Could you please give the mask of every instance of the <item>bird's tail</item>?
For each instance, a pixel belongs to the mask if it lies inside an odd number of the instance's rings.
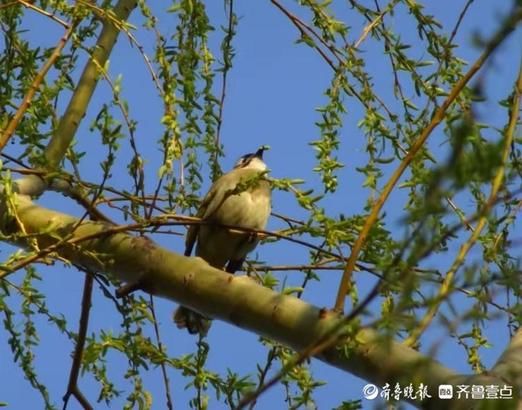
[[[179,306],[174,314],[174,321],[177,327],[180,329],[186,328],[190,334],[199,334],[204,337],[207,334],[211,324],[211,320],[194,311],[184,306]]]

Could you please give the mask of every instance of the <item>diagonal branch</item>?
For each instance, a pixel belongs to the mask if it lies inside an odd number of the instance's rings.
[[[47,161],[47,169],[53,170],[58,168],[68,149],[84,116],[99,79],[99,67],[104,67],[115,44],[122,26],[118,23],[127,19],[136,5],[137,0],[119,0],[113,10],[112,18],[103,18],[103,29],[94,48],[93,52],[83,71],[77,86],[74,91],[68,105],[53,134],[44,154]],[[19,193],[34,196],[39,196],[47,188],[47,184],[38,176],[27,176],[15,182]],[[2,146],[0,138],[0,151]]]
[[[410,346],[416,343],[418,339],[427,328],[437,313],[441,304],[447,297],[453,289],[453,280],[458,269],[462,266],[468,253],[479,238],[484,227],[486,226],[489,213],[491,209],[496,201],[498,193],[502,186],[504,179],[506,168],[506,164],[512,144],[516,127],[517,126],[520,112],[520,100],[522,93],[522,66],[521,64],[517,79],[515,83],[509,117],[508,125],[505,130],[501,163],[492,182],[492,188],[488,200],[480,213],[481,215],[474,230],[468,239],[460,248],[456,258],[447,272],[442,283],[434,302],[420,321],[419,325],[413,330],[410,336],[406,339],[404,343]]]
[[[503,24],[499,30],[486,46],[484,51],[463,77],[458,81],[450,92],[448,96],[434,113],[431,121],[414,143],[401,163],[386,184],[381,194],[374,204],[356,241],[353,246],[340,283],[335,303],[334,310],[340,312],[344,311],[346,295],[348,294],[351,281],[351,277],[355,267],[358,256],[364,245],[372,227],[374,226],[387,199],[404,172],[424,145],[431,133],[443,120],[447,110],[455,100],[474,75],[475,75],[494,51],[514,30],[522,18],[522,7],[516,7]]]
[[[84,116],[99,79],[99,67],[104,67],[119,35],[120,29],[112,20],[107,18],[103,23],[103,29],[98,40],[91,57],[85,67],[78,84],[66,110],[58,125],[57,129],[53,135],[49,144],[45,151],[45,156],[48,162],[49,168],[57,168],[59,165],[71,143],[76,132]],[[121,21],[127,20],[130,14],[136,5],[136,0],[119,0],[113,11],[115,18]]]
[[[267,337],[298,350],[312,346],[341,323],[337,315],[309,304],[295,297],[278,293],[262,286],[246,276],[232,276],[218,269],[213,268],[201,259],[182,256],[162,248],[147,238],[132,236],[124,233],[102,234],[111,231],[111,226],[101,222],[85,221],[78,225],[78,220],[74,217],[38,206],[24,196],[16,196],[17,216],[28,233],[38,240],[41,249],[70,238],[92,235],[93,239],[60,247],[56,251],[60,256],[88,269],[107,273],[119,280],[132,283],[139,280],[148,293],[175,301],[207,315],[225,321]],[[404,384],[421,380],[430,387],[468,379],[445,367],[435,360],[399,343],[394,342],[367,327],[353,331],[349,336],[340,338],[336,346],[328,348],[316,357],[320,360],[376,383]],[[18,225],[3,218],[0,232],[8,234],[19,229]],[[494,378],[485,376],[489,384],[501,384]]]
[[[65,28],[69,28],[69,24],[59,18],[54,14],[46,11],[25,0],[17,0],[17,2],[21,4],[25,7],[31,9],[40,14],[56,22],[61,25]]]
[[[60,57],[62,51],[76,27],[77,22],[72,22],[67,28],[66,32],[61,38],[51,55],[38,73],[31,84],[27,93],[18,108],[15,114],[5,129],[0,136],[0,152],[2,151],[16,130],[31,102],[33,98],[51,67],[55,64],[56,60]]]

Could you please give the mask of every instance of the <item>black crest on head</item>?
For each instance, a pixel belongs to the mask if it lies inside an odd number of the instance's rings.
[[[250,153],[246,154],[239,158],[239,159],[236,163],[234,168],[242,168],[248,165],[253,158],[258,158],[262,160],[264,151],[268,150],[269,146],[263,145],[254,153]]]

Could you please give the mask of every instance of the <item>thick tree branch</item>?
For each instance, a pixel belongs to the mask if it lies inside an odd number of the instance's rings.
[[[309,347],[340,322],[337,315],[309,304],[295,297],[280,294],[262,286],[246,276],[233,276],[212,267],[199,258],[189,258],[169,251],[144,238],[121,233],[103,235],[111,226],[100,222],[86,221],[78,225],[76,218],[38,206],[25,197],[19,195],[16,199],[17,207],[17,219],[23,224],[25,232],[37,239],[40,249],[53,245],[67,237],[72,241],[77,238],[89,235],[92,239],[69,244],[67,240],[55,250],[60,256],[89,269],[106,272],[120,280],[133,283],[139,280],[146,292],[175,301],[210,316],[265,336],[298,350]],[[340,345],[327,349],[317,358],[330,364],[378,384],[391,383],[424,383],[433,389],[440,384],[478,382],[472,378],[480,377],[480,384],[504,384],[505,380],[496,378],[492,375],[470,376],[458,375],[435,360],[399,343],[394,342],[370,329],[364,328],[340,344],[351,343],[350,356],[346,355]],[[4,219],[0,228],[3,234],[11,234],[19,229],[16,223]],[[436,403],[431,401],[422,404],[426,408],[436,408]]]
[[[27,93],[19,106],[17,111],[5,129],[0,135],[0,151],[2,151],[16,130],[31,102],[48,72],[60,56],[62,51],[76,27],[77,22],[72,22],[66,26],[67,29],[64,35],[63,34],[51,55],[42,67],[31,84]]]
[[[99,67],[104,67],[111,53],[121,29],[121,25],[115,24],[115,20],[125,22],[136,5],[136,0],[120,0],[113,9],[114,19],[103,18],[103,29],[94,48],[92,55],[86,65],[64,114],[60,120],[45,151],[48,169],[56,169],[64,157],[84,116],[99,79]],[[47,187],[47,183],[38,176],[34,175],[29,175],[16,181],[17,189],[20,193],[33,196],[39,196]]]
[[[66,110],[45,152],[49,167],[53,168],[58,166],[70,145],[78,127],[85,114],[89,102],[93,94],[99,78],[99,67],[104,67],[115,44],[120,31],[119,27],[115,25],[113,21],[107,18],[103,21],[104,26],[90,59],[85,67],[78,84]],[[123,21],[127,20],[130,14],[136,5],[136,0],[119,0],[113,11],[116,19]]]
[[[508,347],[492,369],[492,372],[500,377],[513,383],[517,386],[522,386],[522,328],[519,328],[513,337]]]

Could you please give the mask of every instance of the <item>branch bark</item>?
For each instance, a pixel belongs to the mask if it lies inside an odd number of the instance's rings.
[[[492,370],[495,374],[513,383],[517,386],[522,386],[522,328],[519,328],[513,337],[510,343],[495,365]]]
[[[120,32],[121,28],[115,21],[125,22],[137,4],[137,0],[119,0],[112,11],[115,15],[112,19],[105,16],[103,20],[103,28],[92,54],[84,69],[67,107],[45,151],[48,169],[57,169],[72,141],[83,118],[100,77],[99,73],[100,67],[105,67]],[[47,185],[42,179],[35,175],[29,175],[15,182],[19,193],[34,196],[39,196],[47,189]]]
[[[62,257],[92,270],[105,272],[120,280],[133,283],[139,280],[148,293],[175,301],[214,318],[226,321],[242,328],[270,338],[297,350],[304,349],[314,343],[339,322],[338,315],[307,303],[295,297],[280,294],[262,286],[246,276],[233,276],[212,267],[201,259],[186,257],[166,250],[145,237],[136,237],[123,233],[110,233],[111,225],[101,222],[85,221],[78,225],[75,217],[38,206],[25,196],[16,196],[17,221],[1,221],[0,230],[8,235],[19,231],[18,222],[22,223],[26,233],[37,239],[40,249],[65,241],[56,251]],[[494,370],[486,375],[460,375],[430,357],[389,339],[368,328],[362,328],[353,336],[345,339],[338,345],[322,352],[318,359],[377,384],[396,384],[423,383],[429,387],[432,399],[412,404],[429,409],[438,407],[436,389],[439,384],[490,384],[503,385],[507,383],[505,371],[500,377],[495,376]],[[469,407],[471,403],[462,400],[453,402],[451,408]],[[349,355],[344,352],[343,345],[350,344]],[[450,408],[446,400],[443,408]]]

